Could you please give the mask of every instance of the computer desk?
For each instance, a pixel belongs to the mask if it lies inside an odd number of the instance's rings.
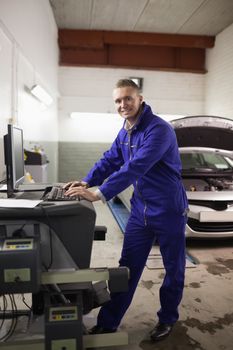
[[[118,268],[114,269],[102,268],[89,268],[91,256],[92,244],[94,238],[96,213],[92,203],[84,199],[79,201],[53,202],[44,202],[34,208],[0,208],[0,237],[6,236],[7,232],[7,225],[42,224],[49,226],[56,234],[70,255],[76,266],[70,270],[56,269],[41,272],[41,285],[90,282],[95,281],[106,281],[111,279],[111,271],[117,272]],[[121,332],[117,332],[112,334],[90,335],[83,335],[82,343],[83,347],[77,350],[94,347],[124,345],[128,343],[128,338],[127,333]],[[30,337],[25,336],[24,341],[11,341],[4,343],[0,343],[0,349],[7,350],[25,350],[33,348],[34,350],[45,349],[44,339],[37,339],[32,341]],[[43,192],[36,191],[32,194],[30,191],[28,197],[36,199],[40,198]],[[117,286],[119,279],[119,273],[118,271],[117,283],[113,283],[113,291],[121,291],[121,285]],[[125,268],[119,268],[124,280],[129,271]],[[15,196],[20,199],[20,192]]]

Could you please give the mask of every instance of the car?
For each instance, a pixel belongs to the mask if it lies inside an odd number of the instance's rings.
[[[186,227],[186,238],[226,238],[233,237],[233,120],[214,116],[191,116],[169,121],[176,133],[179,147],[182,165],[182,179],[187,195],[189,204],[188,221]],[[131,186],[117,196],[130,211],[130,199],[134,188]]]

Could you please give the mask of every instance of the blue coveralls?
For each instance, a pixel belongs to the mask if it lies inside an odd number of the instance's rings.
[[[157,314],[160,322],[172,324],[178,320],[178,306],[181,300],[184,286],[185,258],[185,234],[186,214],[188,205],[186,196],[181,179],[181,165],[175,133],[171,126],[166,122],[152,113],[151,108],[143,102],[143,109],[137,122],[131,130],[127,130],[125,122],[118,134],[110,149],[104,153],[103,158],[98,161],[83,180],[91,186],[97,186],[107,200],[111,199],[130,185],[134,185],[134,191],[131,201],[131,212],[125,232],[122,252],[119,264],[130,269],[129,291],[120,293],[112,293],[110,301],[100,309],[97,321],[98,326],[110,329],[116,329],[129,306],[142,273],[152,246],[156,238],[159,245],[166,273],[160,291],[160,301],[161,307]]]

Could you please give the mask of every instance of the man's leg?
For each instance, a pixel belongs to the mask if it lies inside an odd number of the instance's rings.
[[[173,324],[179,319],[178,306],[182,298],[184,285],[185,267],[185,231],[186,217],[184,216],[166,215],[166,224],[164,221],[164,227],[162,227],[158,236],[158,240],[166,273],[163,283],[160,289],[160,298],[161,308],[158,312],[159,322],[167,324]]]
[[[127,292],[115,293],[111,293],[111,300],[101,308],[97,320],[97,325],[103,328],[116,330],[122,319],[132,300],[137,285],[142,273],[154,240],[154,234],[145,228],[145,227],[136,217],[131,217],[127,225],[124,237],[123,247],[120,262],[119,260],[120,266],[125,266],[129,268],[130,273],[129,284],[129,288]]]

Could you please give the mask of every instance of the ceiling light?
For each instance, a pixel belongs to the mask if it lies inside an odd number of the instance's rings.
[[[30,91],[32,95],[33,95],[39,100],[46,105],[49,106],[53,101],[52,97],[50,96],[44,88],[37,84],[32,87]]]
[[[109,117],[118,118],[118,115],[115,113],[102,113],[82,112],[71,112],[70,114],[70,118],[76,120],[80,120],[84,118],[95,118],[95,121],[98,117],[99,118]]]

